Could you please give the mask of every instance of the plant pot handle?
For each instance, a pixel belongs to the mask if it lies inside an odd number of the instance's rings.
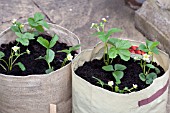
[[[54,104],[50,104],[50,113],[57,113],[57,106]]]
[[[150,103],[162,95],[167,89],[169,85],[169,82],[170,80],[168,80],[165,86],[157,91],[156,93],[149,97],[138,102],[138,106],[140,107],[141,106],[146,105]]]

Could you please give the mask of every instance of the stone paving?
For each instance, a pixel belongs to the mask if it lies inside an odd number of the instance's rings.
[[[11,25],[11,20],[15,18],[22,22],[26,22],[27,17],[34,16],[32,15],[36,12],[43,12],[49,22],[57,24],[62,26],[68,29],[78,35],[82,43],[82,47],[83,49],[88,48],[92,48],[99,40],[96,38],[90,36],[90,34],[94,31],[90,29],[90,27],[92,22],[98,22],[102,18],[104,17],[108,19],[109,23],[106,28],[117,27],[123,29],[123,32],[116,35],[116,37],[126,38],[131,39],[142,41],[145,41],[145,37],[139,32],[135,29],[134,23],[134,19],[135,11],[131,9],[127,6],[125,5],[124,0],[47,0],[0,0],[0,32],[7,28]]]
[[[11,24],[12,19],[16,18],[17,19],[22,22],[26,22],[27,18],[31,16],[36,12],[42,12],[46,17],[47,21],[56,24],[60,25],[75,33],[80,39],[82,44],[82,49],[92,48],[99,40],[96,38],[91,37],[90,34],[92,34],[93,29],[92,31],[90,28],[92,22],[97,22],[102,19],[100,18],[106,17],[109,22],[108,26],[107,24],[107,29],[113,27],[115,27],[123,29],[123,33],[116,34],[116,37],[132,39],[140,41],[145,41],[146,38],[137,30],[136,29],[134,25],[134,19],[135,11],[131,9],[125,5],[124,0],[0,0],[0,32],[8,28]]]

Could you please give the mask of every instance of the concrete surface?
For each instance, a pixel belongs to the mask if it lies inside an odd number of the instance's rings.
[[[152,40],[157,40],[162,44],[161,49],[166,50],[166,52],[170,54],[170,28],[170,11],[162,8],[160,7],[156,4],[156,0],[148,0],[143,4],[142,8],[137,11],[136,10],[135,20],[136,26],[144,35]]]
[[[45,14],[49,22],[58,24],[68,29],[73,32],[79,36],[82,43],[83,50],[84,49],[93,47],[99,40],[96,38],[90,36],[93,32],[93,31],[90,27],[92,22],[97,22],[103,18],[103,17],[107,18],[109,22],[106,28],[116,27],[124,29],[123,30],[123,32],[116,35],[116,37],[127,38],[136,40],[145,41],[145,37],[139,32],[135,29],[134,24],[134,16],[135,12],[131,9],[125,5],[124,0],[47,0],[0,0],[0,32],[7,28],[7,27],[11,25],[11,20],[15,18],[18,19],[23,22],[26,22],[27,17],[34,16],[32,15],[36,12],[41,12]]]

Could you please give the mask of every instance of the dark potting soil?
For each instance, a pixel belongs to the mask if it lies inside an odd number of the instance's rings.
[[[92,78],[93,76],[100,79],[101,80],[105,83],[107,84],[109,80],[110,81],[115,81],[114,77],[113,77],[111,72],[107,72],[102,69],[102,65],[103,67],[105,65],[103,61],[103,59],[99,60],[95,60],[89,62],[85,62],[83,66],[79,67],[75,72],[77,75],[94,85],[101,87],[101,85],[96,83],[99,82],[93,78]],[[125,87],[132,88],[134,83],[138,85],[138,88],[134,90],[137,91],[144,89],[150,85],[146,85],[145,82],[141,81],[139,77],[139,74],[142,73],[142,69],[139,64],[139,61],[135,61],[131,58],[128,62],[121,60],[120,57],[118,57],[114,59],[112,64],[114,67],[114,64],[121,64],[126,66],[128,68],[122,72],[124,72],[124,76],[121,80],[121,85],[120,83],[119,87],[121,90],[125,88]],[[154,66],[160,69],[161,73],[157,75],[159,76],[158,77],[162,76],[165,72],[163,68],[159,65],[156,64],[158,63],[153,63]],[[103,86],[105,87],[103,88],[111,91],[111,88],[107,86]],[[151,72],[155,72],[152,68],[150,71]]]
[[[29,49],[31,53],[29,54],[25,54],[22,56],[20,56],[16,62],[22,62],[24,65],[26,69],[25,71],[21,71],[21,70],[18,66],[14,66],[12,70],[12,71],[9,72],[5,71],[1,66],[0,69],[0,73],[7,74],[5,75],[23,76],[35,74],[45,74],[45,70],[49,69],[48,68],[48,65],[46,61],[42,59],[36,60],[34,60],[40,56],[44,56],[46,53],[46,49],[36,41],[37,39],[37,37],[36,36],[34,40],[30,40],[30,43],[28,47],[24,46],[20,45],[22,44],[17,45],[21,48],[20,49],[21,52],[25,52],[27,48]],[[69,47],[69,46],[66,45],[68,44],[57,42],[53,48],[52,49],[55,53],[56,56],[51,64],[52,67],[54,67],[54,70],[61,68],[62,63],[64,59],[65,57],[66,59],[66,53],[61,52],[57,52],[57,51],[70,48]],[[16,40],[15,42],[11,42],[8,44],[2,44],[0,48],[0,52],[1,51],[5,53],[5,61],[8,61],[8,59],[11,53],[11,47],[15,46],[17,44]],[[52,38],[51,36],[44,34],[42,34],[38,36],[41,36],[46,39],[50,41]],[[71,54],[74,56],[76,53],[74,50]],[[69,62],[69,61],[65,63],[68,64]],[[0,62],[1,63],[3,64],[3,62]]]

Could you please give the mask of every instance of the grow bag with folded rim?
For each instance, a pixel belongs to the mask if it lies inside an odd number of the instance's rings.
[[[76,75],[74,71],[79,67],[83,65],[85,62],[90,61],[94,59],[101,59],[103,55],[103,48],[104,44],[100,43],[92,50],[92,49],[84,51],[76,57],[72,63],[72,86],[73,112],[71,113],[165,113],[169,113],[170,111],[166,112],[166,108],[168,97],[169,73],[169,56],[165,53],[159,50],[161,54],[157,55],[154,55],[154,60],[159,64],[165,69],[165,74],[162,76],[154,80],[154,82],[148,87],[140,91],[134,92],[127,94],[120,94],[113,92],[111,92],[102,88],[95,86],[83,79],[77,75]],[[141,43],[139,42],[131,41],[131,43],[135,45],[139,45]]]
[[[71,113],[71,102],[72,104],[71,97],[72,97],[71,92],[71,63],[70,63],[65,66],[49,74],[36,75],[20,76],[16,76],[0,74],[0,113],[50,113],[50,104],[55,104],[57,108],[57,113]],[[57,34],[59,37],[59,42],[63,42],[67,44],[69,46],[74,46],[78,44],[80,44],[80,42],[77,36],[68,30],[60,26],[52,24],[48,24],[50,25],[50,29],[49,30],[45,30],[46,32],[52,35]],[[6,43],[13,41],[14,41],[17,37],[10,29],[10,28],[0,34],[0,45]],[[80,53],[80,49],[76,52]],[[39,68],[41,67],[36,67]]]

